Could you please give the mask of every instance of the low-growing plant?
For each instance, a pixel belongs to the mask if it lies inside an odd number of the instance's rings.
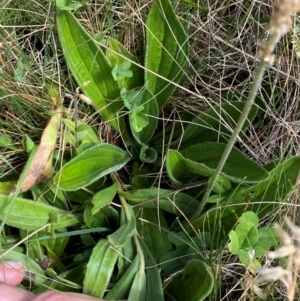
[[[76,290],[108,300],[163,300],[169,296],[179,300],[202,300],[208,296],[214,285],[213,264],[202,253],[225,245],[230,232],[231,242],[230,251],[239,255],[242,263],[249,264],[242,255],[262,243],[263,237],[258,236],[257,221],[280,207],[280,201],[293,190],[299,174],[300,157],[296,156],[275,161],[263,166],[254,161],[233,145],[238,135],[242,137],[261,109],[252,103],[260,80],[255,82],[248,101],[233,101],[210,107],[192,119],[185,115],[162,126],[159,122],[161,111],[179,85],[188,64],[189,42],[186,30],[177,17],[169,0],[156,0],[152,5],[145,24],[146,36],[144,59],[133,56],[116,39],[108,38],[102,43],[93,38],[70,11],[81,6],[70,1],[58,1],[57,31],[66,62],[83,93],[75,96],[90,104],[122,139],[117,146],[101,140],[89,125],[79,120],[75,123],[63,114],[63,100],[55,84],[47,86],[53,101],[53,112],[38,147],[26,136],[23,141],[30,156],[20,176],[16,174],[13,181],[3,180],[0,206],[1,230],[8,225],[19,229],[19,237],[25,242],[27,255],[33,263],[27,269],[42,276],[47,274],[58,282],[41,277],[33,279],[40,292],[50,287],[61,290]],[[79,242],[75,260],[61,258],[63,254],[75,242],[72,238],[80,234],[90,234],[88,242]],[[269,64],[274,45],[267,42],[262,49],[259,79]],[[54,150],[61,120],[69,131],[64,137],[64,153]],[[51,268],[37,270],[36,259],[43,260],[51,258]],[[255,212],[257,219],[249,221],[244,214],[235,231],[232,230],[245,210]],[[14,255],[8,247],[9,236],[2,241],[3,256]],[[240,227],[251,227],[249,235],[241,238]],[[277,32],[270,34],[272,42]]]
[[[244,212],[239,220],[238,224],[235,229],[230,231],[229,235],[230,241],[228,248],[231,253],[238,256],[241,263],[245,265],[245,267],[250,268],[250,266],[262,266],[258,259],[266,255],[268,250],[272,247],[277,245],[276,233],[274,229],[270,227],[263,227],[258,229],[259,224],[259,220],[257,215],[253,212]]]

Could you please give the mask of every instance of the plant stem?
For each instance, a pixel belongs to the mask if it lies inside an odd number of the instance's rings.
[[[236,126],[233,131],[220,160],[211,180],[208,185],[203,197],[200,203],[198,208],[192,217],[191,222],[198,218],[202,212],[208,198],[216,181],[222,170],[234,145],[245,122],[251,109],[258,91],[258,89],[262,81],[265,70],[269,66],[272,61],[272,57],[271,53],[275,46],[278,41],[278,36],[270,34],[266,42],[261,46],[261,59],[259,63],[255,72],[254,79],[246,102],[243,110],[240,116]]]

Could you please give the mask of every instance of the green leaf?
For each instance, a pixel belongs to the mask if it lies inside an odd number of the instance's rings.
[[[238,237],[239,243],[240,248],[243,249],[248,249],[246,248],[254,249],[255,244],[258,242],[259,236],[257,228],[251,223],[249,222],[240,222],[237,226],[235,230],[236,233]]]
[[[178,83],[182,77],[185,68],[187,64],[189,48],[187,35],[182,25],[176,15],[169,0],[156,0],[153,5],[148,16],[146,24],[146,44],[145,67],[145,79],[146,87],[151,93],[157,97],[159,111],[172,94],[175,88],[174,83]],[[163,80],[165,79],[170,81]]]
[[[92,215],[96,214],[98,212],[103,208],[110,205],[117,192],[118,188],[118,183],[114,183],[113,185],[107,188],[101,190],[93,196],[91,202],[93,205],[94,206],[91,212]]]
[[[134,90],[127,91],[127,89],[123,87],[120,92],[121,97],[123,100],[124,104],[128,110],[132,110],[135,104],[140,102],[142,99],[142,92],[137,90],[132,89]],[[141,110],[140,108],[139,110]],[[142,109],[143,111],[143,108]]]
[[[255,213],[251,211],[246,211],[248,212],[243,213],[239,221],[239,225],[240,224],[248,222],[253,224],[255,228],[258,228],[259,223],[259,219],[256,213]]]
[[[168,172],[170,178],[177,183],[180,183],[186,179],[188,173],[197,174],[203,176],[209,177],[213,175],[223,153],[226,145],[222,143],[218,143],[208,142],[194,145],[184,150],[180,153],[175,150],[169,150],[167,154],[166,161],[167,172]],[[221,175],[233,182],[238,183],[255,183],[260,182],[269,177],[268,172],[261,166],[244,155],[242,152],[235,148],[233,148],[223,168]]]
[[[262,257],[263,256],[267,253],[268,249],[272,247],[277,245],[279,240],[275,231],[274,228],[268,227],[264,227],[258,230],[259,235],[259,239],[256,245],[255,246],[255,257],[258,258]]]
[[[11,137],[9,135],[5,134],[6,135],[0,135],[0,147],[7,148],[5,149],[17,150],[17,146],[16,148],[12,143]]]
[[[142,131],[149,123],[148,116],[145,115],[144,110],[144,106],[141,105],[134,108],[133,109],[130,113],[130,120],[131,128],[137,133]]]
[[[141,100],[133,106],[133,109],[129,112],[129,117],[131,129],[132,134],[136,141],[141,144],[146,143],[151,139],[157,127],[158,118],[157,117],[159,113],[157,103],[156,97],[146,89],[140,93]]]
[[[50,222],[53,217],[56,216],[58,221],[66,214],[72,223],[72,214],[70,214],[66,211],[59,209],[55,207],[25,199],[19,197],[15,199],[13,205],[12,210],[9,211],[9,205],[12,199],[11,196],[4,195],[0,195],[0,218],[2,221],[6,215],[6,224],[20,229],[29,230],[27,231],[34,230],[40,228]],[[72,224],[80,223],[80,221],[75,218]]]
[[[82,5],[81,3],[72,3],[72,0],[56,0],[56,6],[61,10],[75,10],[83,6]]]
[[[114,284],[112,288],[105,297],[105,300],[117,300],[126,299],[128,295],[135,276],[138,270],[139,264],[139,258],[140,257],[136,256],[129,266],[125,273],[123,275],[118,282]]]
[[[121,66],[123,70],[128,70],[129,68],[132,73],[132,77],[117,77],[116,79],[118,83],[120,89],[125,88],[127,90],[131,90],[135,88],[139,87],[143,85],[143,69],[139,66],[139,62],[137,58],[127,51],[127,49],[119,42],[116,39],[110,38],[106,41],[109,48],[106,51],[106,56],[111,66],[117,66],[115,65]]]
[[[83,285],[83,289],[84,293],[97,297],[102,297],[104,294],[109,283],[111,277],[118,257],[118,253],[110,246],[107,240],[100,240],[95,247],[94,247],[88,263]]]
[[[237,255],[240,249],[239,239],[237,233],[233,230],[231,230],[229,234],[230,242],[228,245],[228,248],[229,250],[232,254]]]
[[[131,159],[128,153],[115,146],[108,144],[101,144],[86,150],[63,166],[60,172],[55,176],[54,181],[62,190],[75,190],[86,186],[94,182],[104,176],[120,169]]]
[[[101,49],[88,33],[83,28],[72,14],[67,11],[60,11],[57,15],[57,25],[58,33],[62,49],[66,59],[68,66],[77,82],[86,96],[92,100],[93,105],[97,111],[99,111],[104,120],[107,121],[118,131],[119,127],[117,119],[117,114],[122,107],[122,102],[116,100],[119,96],[119,88],[118,84],[114,79],[111,73],[112,69]]]
[[[245,102],[238,101],[240,102],[232,102],[223,104],[220,106],[215,106],[203,112],[197,117],[191,121],[191,122],[184,131],[183,136],[178,139],[176,144],[180,145],[180,149],[184,149],[188,147],[192,144],[202,143],[207,142],[222,142],[226,143],[231,135],[232,132],[236,125],[242,111],[245,105]],[[249,126],[257,114],[258,110],[257,106],[252,106],[248,116],[247,120],[243,126],[241,136]]]
[[[213,191],[214,192],[219,195],[224,194],[225,194],[231,190],[232,186],[230,181],[226,178],[221,175],[219,175],[212,189]],[[212,179],[212,177],[210,177],[208,181],[208,184],[210,184]]]
[[[146,284],[147,286],[146,278],[146,274],[144,268],[143,270],[139,269],[136,274],[132,285],[130,291],[128,298],[128,300],[141,301],[145,301],[146,291]]]
[[[27,153],[30,153],[33,149],[35,145],[31,138],[29,136],[25,135],[22,138],[22,144],[24,148]]]
[[[247,268],[250,264],[249,253],[250,252],[243,249],[240,249],[238,253],[238,255],[240,262],[246,266]]]
[[[214,283],[214,279],[211,267],[203,261],[197,260],[190,260],[186,265],[182,273],[177,273],[171,280],[167,287],[167,291],[178,301],[200,301],[205,299],[209,294],[212,290]]]
[[[161,210],[144,208],[141,212],[138,210],[139,214],[137,220],[137,227],[138,231],[144,242],[147,246],[153,257],[156,263],[160,263],[160,258],[165,254],[171,251],[171,244],[168,238],[168,234],[164,229],[168,229],[168,225],[165,218],[164,214]],[[143,221],[151,221],[151,223],[145,222]]]
[[[113,233],[108,236],[108,240],[112,247],[116,249],[123,247],[129,241],[133,235],[136,229],[135,224],[135,220],[133,216],[131,219],[124,224],[117,230]]]
[[[134,191],[128,192],[124,192],[118,193],[122,196],[131,204],[135,205],[140,204],[144,208],[158,208],[171,213],[180,213],[177,208],[184,214],[188,216],[192,215],[198,207],[199,203],[196,199],[192,197],[187,194],[180,192],[175,192],[171,190],[154,188],[147,189],[141,189]]]
[[[139,236],[138,239],[144,255],[145,264],[146,280],[146,296],[144,300],[147,301],[165,301],[164,297],[161,278],[159,272],[158,267],[150,252],[148,248],[144,242]]]
[[[72,0],[56,0],[56,5],[58,8],[68,6],[72,3]]]
[[[189,161],[184,158],[182,154],[175,150],[169,149],[167,153],[166,160],[166,167],[169,178],[175,183],[178,184],[182,184],[181,181],[186,177],[188,172],[189,172],[188,162]],[[210,170],[206,168],[203,164],[202,164],[198,166],[200,171],[201,166],[203,165],[202,171],[206,176],[210,176]]]

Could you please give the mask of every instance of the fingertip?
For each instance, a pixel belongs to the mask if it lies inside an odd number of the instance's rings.
[[[25,271],[25,270],[21,262],[17,261],[7,261],[5,262],[0,262],[0,282],[3,282],[10,285],[15,286],[19,285],[22,281],[24,277]]]
[[[4,264],[4,265],[9,268],[14,269],[21,269],[23,266],[21,262],[19,261],[6,261],[2,263]]]

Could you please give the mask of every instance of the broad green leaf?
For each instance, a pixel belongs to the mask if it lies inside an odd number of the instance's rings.
[[[209,177],[213,175],[223,153],[226,145],[222,143],[217,143],[209,142],[194,145],[184,150],[180,153],[175,150],[169,150],[167,154],[166,161],[167,172],[168,172],[170,178],[177,183],[186,180],[189,173]],[[242,152],[235,148],[233,148],[222,170],[221,175],[233,182],[238,183],[255,183],[260,182],[268,178],[269,174],[264,168],[244,155]]]
[[[190,260],[186,265],[182,273],[177,273],[171,280],[166,289],[177,301],[199,301],[204,300],[208,296],[212,289],[214,284],[214,278],[211,267],[207,264],[199,260]]]
[[[56,0],[55,3],[56,1],[56,5],[59,9],[60,7],[69,6],[72,2],[72,0]]]
[[[230,242],[228,245],[228,248],[229,250],[232,254],[237,255],[239,251],[240,247],[239,240],[237,233],[233,230],[231,230],[229,234]]]
[[[175,150],[169,149],[167,153],[166,160],[166,167],[169,178],[175,183],[177,184],[181,184],[181,182],[184,178],[187,179],[187,174],[189,171],[188,162],[189,161],[185,159],[181,153]],[[210,170],[202,164],[199,168],[203,166],[203,168],[201,168],[202,172],[203,174],[204,172],[206,176],[210,176]]]
[[[274,228],[268,227],[264,227],[258,230],[259,235],[259,239],[254,249],[255,251],[255,257],[259,258],[260,257],[264,256],[267,253],[268,249],[278,244],[278,238]]]
[[[80,222],[76,217],[66,211],[59,209],[55,207],[25,199],[19,197],[15,199],[12,209],[9,213],[9,206],[8,206],[12,199],[11,196],[4,195],[0,195],[0,219],[2,220],[6,215],[6,224],[13,227],[26,230],[35,230],[45,225],[51,221],[55,216],[58,222],[63,216],[68,216],[71,223],[75,224]],[[75,218],[72,221],[72,215]],[[60,227],[63,228],[63,226]]]
[[[0,135],[0,147],[7,148],[5,149],[17,150],[17,146],[16,148],[12,143],[11,137],[9,135],[5,134],[6,135]]]
[[[239,221],[239,225],[240,224],[248,222],[253,224],[255,228],[258,228],[259,223],[259,219],[256,213],[255,213],[251,211],[246,211],[248,212],[243,213]]]
[[[117,249],[122,247],[130,240],[134,233],[136,229],[135,225],[135,221],[134,217],[132,218],[124,224],[117,230],[113,233],[108,236],[108,241],[113,248]]]
[[[144,269],[142,270],[139,269],[136,274],[129,293],[128,300],[143,301],[145,301],[146,291],[146,284],[147,286],[146,278],[146,274]]]
[[[112,288],[105,297],[105,300],[118,300],[125,299],[127,298],[132,284],[135,276],[138,270],[139,262],[139,258],[140,257],[136,256],[129,266],[125,273],[123,275],[118,281],[118,282],[114,284]]]
[[[153,257],[156,263],[159,263],[161,256],[171,251],[171,244],[169,240],[167,231],[168,227],[164,214],[161,210],[145,208],[141,211],[137,210],[138,215],[137,216],[137,227],[138,231],[144,242],[147,246]],[[149,221],[152,223],[145,222],[143,221]]]
[[[118,84],[113,78],[111,73],[112,69],[101,49],[88,33],[84,29],[70,12],[66,11],[60,11],[57,15],[57,24],[58,34],[63,52],[65,56],[68,66],[77,82],[86,96],[92,100],[92,104],[105,120],[109,122],[117,131],[119,131],[119,127],[117,119],[117,115],[122,106],[122,102],[116,100],[119,96],[119,88]]]
[[[176,144],[180,145],[180,149],[184,149],[188,147],[192,144],[202,143],[207,142],[227,142],[232,132],[235,127],[238,120],[245,105],[245,102],[238,101],[240,102],[235,101],[235,102],[226,103],[219,106],[215,106],[201,113],[199,116],[192,120],[185,130],[182,136],[178,140]],[[241,134],[247,129],[255,117],[259,109],[255,106],[252,106],[251,110],[249,113],[247,120],[243,126]]]
[[[251,223],[249,222],[240,222],[237,226],[235,230],[236,233],[238,237],[240,249],[247,249],[249,248],[254,249],[255,244],[258,242],[259,236],[257,228]]]
[[[118,253],[111,247],[107,240],[101,239],[94,248],[88,263],[83,285],[83,289],[84,293],[97,297],[102,297],[104,294],[109,283],[111,277],[118,257]]]
[[[129,118],[131,129],[132,134],[136,141],[141,144],[146,143],[151,139],[157,127],[158,115],[159,114],[156,97],[146,89],[141,92],[141,101],[135,104],[129,114]],[[144,108],[141,111],[140,108]]]
[[[127,51],[127,49],[119,42],[116,39],[110,38],[106,41],[109,48],[106,51],[106,55],[107,59],[112,67],[117,65],[127,67],[124,64],[132,62],[130,68],[129,68],[133,75],[132,77],[117,77],[117,81],[120,89],[125,88],[129,90],[140,87],[144,84],[143,79],[143,69],[139,66],[139,62],[137,58]]]
[[[230,181],[226,178],[221,175],[219,175],[214,185],[213,186],[212,190],[217,194],[222,195],[220,194],[225,194],[231,190],[232,186]],[[209,178],[208,183],[211,183],[212,178],[213,177]]]
[[[104,176],[120,169],[131,159],[128,153],[115,146],[108,144],[101,144],[86,150],[63,166],[60,172],[54,178],[55,183],[63,190],[75,190],[86,186],[94,182]]]
[[[169,0],[156,0],[153,4],[147,19],[146,26],[146,44],[145,67],[145,79],[146,87],[151,93],[157,97],[158,109],[160,110],[172,94],[175,88],[174,83],[178,83],[182,77],[185,68],[187,64],[189,48],[187,35],[182,25],[178,19]]]
[[[189,216],[194,213],[200,203],[194,198],[185,193],[179,192],[178,193],[171,190],[154,188],[150,188],[148,189],[141,189],[134,191],[128,192],[124,192],[120,193],[130,204],[135,205],[139,205],[145,208],[158,208],[163,210],[174,214],[179,212],[177,208],[179,208],[181,212],[187,216]]]
[[[75,10],[81,7],[82,7],[82,3],[72,3],[72,0],[56,0],[56,6],[61,10]]]
[[[117,192],[118,188],[118,183],[114,183],[112,186],[105,188],[101,190],[92,197],[91,203],[94,206],[91,212],[92,215],[96,214],[98,212],[103,208],[110,205]]]
[[[148,248],[144,242],[139,236],[138,238],[139,242],[144,255],[145,264],[146,280],[146,294],[145,301],[165,301],[164,297],[161,278],[159,272],[158,267],[150,252]]]

